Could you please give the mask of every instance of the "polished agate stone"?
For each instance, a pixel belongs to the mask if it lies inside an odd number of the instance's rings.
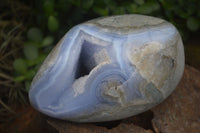
[[[36,75],[32,83],[29,94],[30,101],[33,107],[39,111],[47,115],[55,118],[79,122],[95,122],[116,120],[132,116],[145,111],[162,102],[165,98],[169,96],[176,87],[182,76],[184,68],[184,51],[182,41],[180,35],[174,26],[168,22],[158,18],[140,15],[123,15],[119,16],[114,16],[95,19],[73,27],[59,42],[46,59]]]

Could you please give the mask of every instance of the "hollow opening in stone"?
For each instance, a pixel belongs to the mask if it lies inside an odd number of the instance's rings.
[[[91,43],[92,42],[84,41],[81,47],[81,52],[80,50],[79,58],[77,63],[77,67],[75,77],[75,79],[77,79],[84,76],[89,74],[92,69],[98,65],[98,61],[97,63],[94,57],[94,54],[98,52],[100,49],[101,51],[101,46],[96,45]]]
[[[87,66],[85,64],[83,59],[81,59],[81,55],[83,54],[82,50],[78,61],[76,73],[75,79],[77,79],[84,76],[84,75],[88,75],[89,73],[92,69],[91,70],[87,68]]]

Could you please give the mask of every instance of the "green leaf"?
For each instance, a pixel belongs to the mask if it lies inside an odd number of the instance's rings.
[[[27,45],[25,45],[23,50],[24,52],[25,57],[30,60],[36,59],[38,56],[38,49],[35,45],[29,44]]]
[[[134,0],[134,2],[138,4],[139,5],[140,5],[144,4],[144,0]]]
[[[25,85],[26,92],[29,92],[31,83],[29,82],[31,81],[27,81],[26,80]]]
[[[129,13],[135,13],[137,10],[137,5],[135,4],[131,4],[127,6],[126,9]]]
[[[26,72],[27,71],[27,67],[26,63],[24,59],[18,58],[20,59],[16,59],[13,63],[13,66],[16,71],[22,74]]]
[[[29,44],[33,45],[38,46],[38,43],[31,41],[27,41],[23,44],[25,45],[29,45]]]
[[[158,10],[160,7],[158,3],[152,2],[146,2],[146,3],[138,7],[137,11],[139,12],[137,13],[149,14],[153,12],[154,11]]]
[[[70,3],[78,7],[80,7],[81,4],[81,0],[69,0]]]
[[[48,36],[44,38],[42,42],[42,46],[47,46],[52,44],[54,40],[54,38],[50,36]]]
[[[187,23],[187,27],[192,31],[197,31],[199,29],[200,25],[199,21],[195,18],[191,17],[189,19],[188,17]]]
[[[107,16],[108,14],[108,10],[105,8],[94,7],[93,9],[95,13],[96,13],[102,16]]]
[[[13,79],[15,80],[13,81],[17,82],[21,82],[25,80],[25,76],[19,76]]]
[[[25,78],[29,80],[32,80],[35,74],[35,71],[34,70],[30,70],[26,72]]]
[[[46,54],[42,54],[44,55],[38,56],[40,57],[36,59],[36,63],[39,64],[43,62],[48,55]]]
[[[113,14],[117,15],[122,14],[126,13],[125,12],[123,7],[116,7],[114,11],[113,10]]]
[[[29,29],[27,35],[28,39],[30,40],[38,43],[42,41],[43,35],[40,29],[36,28],[37,27],[33,27]]]
[[[91,7],[92,7],[93,3],[93,0],[85,0],[80,2],[82,2],[82,7],[87,10]]]
[[[27,66],[30,67],[31,67],[37,64],[36,60],[37,60],[37,58],[33,60],[31,60],[27,59],[26,62]]]
[[[197,13],[198,17],[200,17],[200,9]]]
[[[37,47],[41,47],[42,44],[40,43],[35,42],[31,41],[27,41],[24,43],[24,47],[26,45],[33,45]]]
[[[49,31],[54,32],[59,28],[59,23],[56,17],[52,16],[49,16],[48,21],[48,27]]]
[[[43,8],[46,14],[48,15],[52,15],[54,12],[54,1],[52,0],[48,0],[44,2]]]

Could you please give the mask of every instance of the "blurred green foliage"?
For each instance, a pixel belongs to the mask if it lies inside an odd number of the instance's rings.
[[[65,33],[73,26],[82,22],[98,17],[103,16],[125,14],[142,14],[149,15],[162,18],[171,22],[178,28],[184,39],[187,39],[191,33],[199,31],[200,27],[200,9],[199,11],[200,1],[198,0],[125,0],[62,0],[36,0],[31,4],[32,12],[32,22],[27,33],[27,40],[24,44],[23,51],[24,56],[15,60],[13,64],[15,71],[15,82],[24,82],[27,92],[31,81],[37,70],[52,48]]]

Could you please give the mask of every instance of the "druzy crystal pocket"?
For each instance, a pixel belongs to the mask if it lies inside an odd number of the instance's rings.
[[[171,24],[161,19],[140,15],[124,15],[120,16],[114,16],[95,19],[73,27],[59,42],[46,59],[33,80],[29,94],[29,99],[34,108],[47,115],[55,118],[80,122],[94,122],[115,120],[125,118],[146,111],[164,100],[175,88],[179,82],[183,73],[184,67],[184,52],[181,38],[175,27]]]

